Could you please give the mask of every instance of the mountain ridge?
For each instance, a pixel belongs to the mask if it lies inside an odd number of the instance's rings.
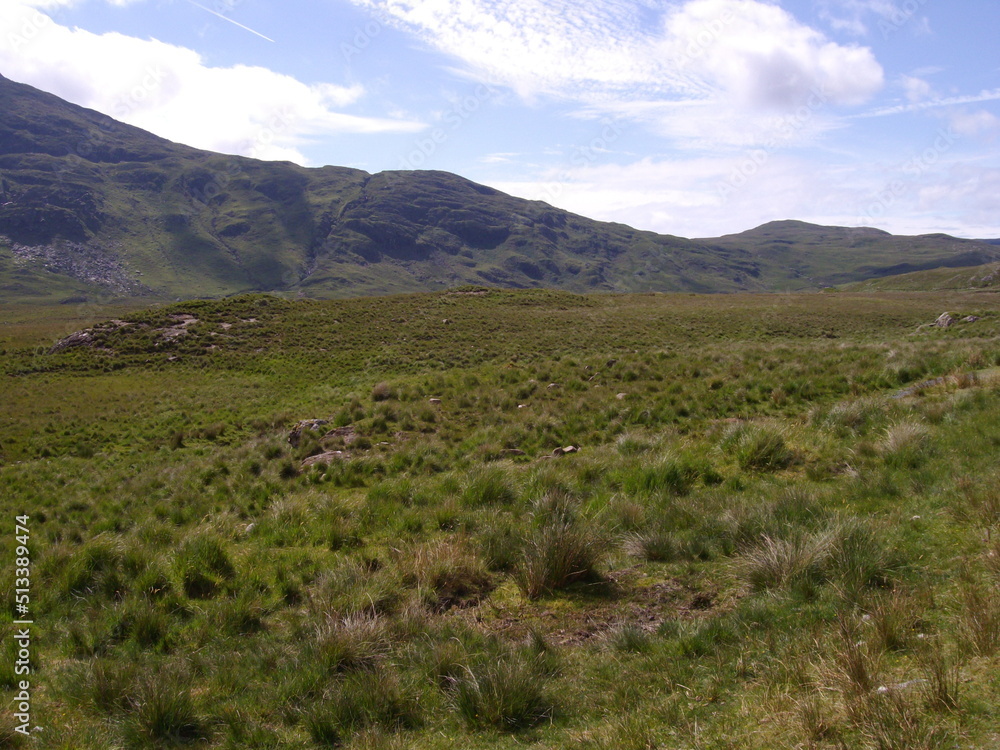
[[[815,288],[882,275],[894,268],[909,270],[946,265],[979,265],[1000,258],[996,246],[953,238],[898,238],[878,230],[819,227],[796,221],[773,222],[737,235],[697,241],[589,219],[538,201],[523,200],[443,171],[368,172],[339,166],[309,168],[205,151],[172,142],[0,75],[0,299],[48,301],[99,295],[163,298],[214,297],[256,290],[325,297],[440,290],[467,283],[516,288],[549,287],[575,291],[648,292],[652,291],[727,292]],[[865,242],[850,244],[845,231]]]

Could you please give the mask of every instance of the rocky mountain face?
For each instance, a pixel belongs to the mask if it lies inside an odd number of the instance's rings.
[[[897,238],[870,229],[860,242],[854,231],[781,221],[743,234],[709,240],[689,240],[587,219],[536,201],[515,198],[449,173],[425,171],[371,173],[330,166],[310,170],[287,162],[267,162],[198,150],[171,142],[0,76],[0,299],[52,301],[67,296],[215,297],[246,291],[276,291],[331,297],[441,289],[466,284],[559,288],[574,291],[725,291],[811,288],[920,268],[987,263],[1000,257],[1000,248],[946,237]]]

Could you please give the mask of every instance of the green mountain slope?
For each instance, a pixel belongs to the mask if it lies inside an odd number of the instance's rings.
[[[173,143],[0,76],[0,299],[7,301],[49,301],[98,296],[168,298],[213,297],[248,291],[276,291],[320,298],[435,290],[471,283],[517,288],[548,287],[577,291],[726,291],[812,288],[918,268],[978,264],[1000,258],[997,247],[945,237],[895,238],[875,230],[842,230],[785,221],[715,240],[694,241],[587,219],[536,201],[521,200],[448,173],[426,171],[370,173],[331,166],[316,169],[212,153]]]
[[[818,226],[798,221],[777,221],[739,234],[701,241],[716,249],[739,249],[748,252],[761,269],[761,281],[770,289],[809,289],[944,267],[964,267],[984,264],[998,259],[996,248],[985,242],[960,239],[942,234],[914,236],[895,236],[877,229]]]
[[[1000,262],[965,268],[941,268],[898,275],[858,282],[844,287],[853,291],[935,291],[958,290],[987,290],[1000,288]]]

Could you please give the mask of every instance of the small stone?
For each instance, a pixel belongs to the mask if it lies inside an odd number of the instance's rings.
[[[443,401],[439,398],[430,398],[428,403],[435,405],[440,405]]]
[[[557,388],[560,386],[556,383],[550,383],[547,387],[547,389],[552,389]]]
[[[297,422],[289,434],[287,440],[293,447],[298,447],[302,436],[303,432],[308,431],[316,431],[321,427],[328,424],[328,420],[322,419],[308,419]]]
[[[562,448],[563,454],[567,454],[579,452],[579,448],[575,446],[572,445]]]
[[[937,327],[942,328],[946,328],[950,327],[954,324],[955,320],[949,313],[945,312],[940,315],[937,319],[934,324]]]
[[[343,451],[331,451],[313,456],[306,459],[301,463],[301,469],[304,470],[317,464],[328,464],[335,460],[343,458]]]
[[[629,394],[625,393],[620,393],[616,394],[616,399],[620,400],[624,400],[627,396]]]
[[[979,321],[980,317],[976,316],[972,316],[970,315],[963,319],[962,322],[967,323],[974,323]]]

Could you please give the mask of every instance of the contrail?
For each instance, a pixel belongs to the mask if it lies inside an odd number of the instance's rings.
[[[250,32],[270,42],[274,43],[274,40],[218,12],[204,6],[192,0],[186,0],[191,4],[199,8],[216,16],[221,19],[233,24],[238,27]]]

